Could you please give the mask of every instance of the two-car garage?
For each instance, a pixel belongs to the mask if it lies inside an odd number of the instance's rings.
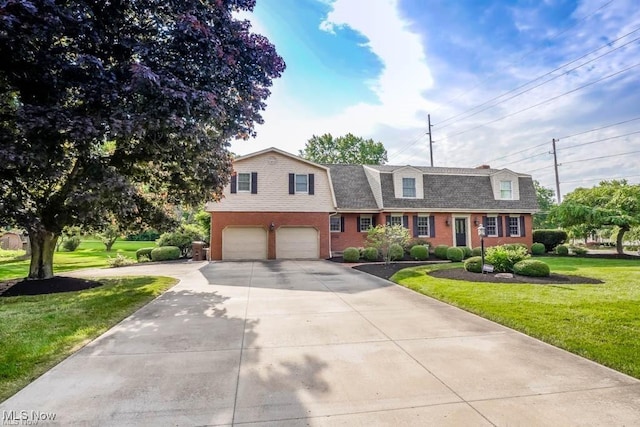
[[[222,233],[222,260],[260,260],[269,258],[269,232],[262,226],[251,227],[226,227]],[[275,230],[275,259],[318,259],[320,255],[320,243],[318,230],[313,227],[290,227],[282,226]]]

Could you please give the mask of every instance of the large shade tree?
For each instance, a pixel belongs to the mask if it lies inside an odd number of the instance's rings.
[[[384,164],[387,160],[387,152],[384,146],[381,142],[376,142],[371,139],[365,139],[349,133],[346,135],[335,138],[330,134],[325,134],[321,136],[312,136],[306,144],[304,149],[299,152],[300,156],[306,159],[317,163],[334,164],[373,164],[371,165]]]
[[[254,124],[262,122],[261,115],[273,79],[280,75],[286,66],[266,37],[251,33],[249,22],[237,19],[234,12],[252,10],[256,0],[60,0],[0,0],[0,201],[0,218],[27,230],[33,248],[29,278],[45,278],[53,276],[53,248],[64,226],[100,226],[110,214],[125,226],[136,222],[158,225],[169,218],[162,206],[183,204],[196,205],[220,192],[228,180],[231,164],[227,142],[232,138],[248,138],[254,134]]]
[[[626,180],[614,180],[610,181],[604,181],[592,188],[579,188],[566,195],[562,203],[553,209],[552,216],[564,227],[580,226],[590,229],[599,229],[605,226],[619,226],[619,231],[616,241],[616,249],[619,254],[623,254],[623,246],[624,236],[631,228],[640,224],[640,185],[629,185]]]
[[[550,229],[558,227],[549,217],[549,213],[555,204],[554,199],[554,191],[541,185],[537,180],[533,181],[537,199],[539,211],[533,215],[533,229]]]

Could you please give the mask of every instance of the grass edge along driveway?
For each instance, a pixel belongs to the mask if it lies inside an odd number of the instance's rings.
[[[176,279],[165,277],[143,277],[104,278],[98,279],[104,286],[82,291],[43,295],[0,298],[0,396],[0,402],[5,400],[61,361],[177,283]]]
[[[640,379],[640,265],[640,260],[614,260],[565,257],[544,257],[554,273],[592,277],[602,280],[604,284],[551,285],[468,282],[435,278],[424,273],[437,269],[462,267],[462,263],[408,268],[398,272],[389,279],[396,283],[486,318],[619,371]]]

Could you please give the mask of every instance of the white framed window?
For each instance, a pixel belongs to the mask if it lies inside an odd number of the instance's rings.
[[[237,191],[240,192],[250,192],[251,188],[251,174],[249,173],[238,173],[237,182]]]
[[[518,217],[509,217],[509,235],[512,237],[518,237],[521,235],[520,232],[520,218]]]
[[[496,217],[487,217],[486,220],[485,228],[485,232],[486,236],[489,236],[494,237],[498,236],[497,219]]]
[[[362,232],[367,232],[372,226],[372,217],[370,216],[361,216],[360,219],[360,224],[359,231]]]
[[[510,200],[512,199],[512,182],[510,181],[500,181],[500,195],[501,199]]]
[[[429,217],[427,216],[418,216],[417,220],[418,236],[421,237],[429,237],[430,235],[429,222]]]
[[[403,218],[402,216],[392,215],[390,218],[390,225],[398,225],[402,226],[403,224]]]
[[[341,217],[337,216],[334,216],[330,217],[330,232],[341,232]]]
[[[298,193],[307,193],[308,191],[308,175],[304,174],[296,174],[295,177],[295,192]]]
[[[403,197],[410,198],[415,198],[416,196],[416,187],[415,178],[402,178],[403,192]]]

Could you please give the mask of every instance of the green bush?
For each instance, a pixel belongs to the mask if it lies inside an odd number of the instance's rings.
[[[465,259],[471,257],[473,254],[472,249],[466,246],[464,246],[459,248],[463,250],[463,254]]]
[[[531,247],[531,253],[534,255],[543,255],[546,251],[544,244],[540,243],[533,243]]]
[[[509,272],[513,270],[513,265],[529,257],[526,249],[522,247],[507,247],[505,245],[504,245],[487,248],[485,256],[486,263],[493,265],[495,272]]]
[[[377,261],[379,258],[379,253],[377,248],[373,247],[368,247],[363,250],[362,256],[365,260],[370,261]]]
[[[170,233],[163,233],[158,240],[157,243],[159,247],[168,246],[175,246],[180,248],[182,258],[183,257],[189,257],[191,252],[192,242],[197,241],[202,241],[203,237],[199,228],[196,225],[190,224],[180,226],[178,230]]]
[[[565,243],[568,237],[566,231],[557,229],[541,229],[533,231],[533,243],[541,243],[545,245],[546,252],[552,252],[557,245]]]
[[[115,258],[109,257],[107,259],[108,266],[113,268],[126,266],[131,265],[136,263],[136,261],[132,259],[121,254],[117,254]]]
[[[587,249],[582,247],[576,246],[571,246],[570,249],[575,255],[584,255],[587,253]]]
[[[150,255],[143,255],[139,257],[138,256],[137,261],[139,263],[143,263],[150,262],[151,260]]]
[[[472,257],[481,256],[482,252],[482,248],[480,247],[476,247],[472,249]]]
[[[422,261],[428,259],[429,254],[428,251],[427,247],[426,247],[422,245],[414,245],[410,250],[410,257],[414,259]]]
[[[156,230],[150,229],[137,234],[130,234],[126,236],[126,240],[131,241],[153,241],[157,240],[160,236],[160,232],[159,234]]]
[[[152,261],[159,261],[172,260],[179,259],[181,255],[181,251],[179,247],[173,246],[164,246],[158,247],[153,249],[150,254]]]
[[[528,248],[526,244],[520,243],[512,243],[508,244],[504,244],[503,246],[505,247],[509,250],[514,250],[518,248],[522,248],[528,251]]]
[[[358,262],[360,258],[360,252],[358,248],[353,247],[349,247],[344,250],[343,254],[343,258],[344,262],[355,263],[353,262]]]
[[[66,240],[63,241],[62,245],[65,250],[71,252],[75,251],[79,246],[81,242],[81,240],[79,236],[69,236]]]
[[[451,247],[447,249],[447,259],[452,261],[455,262],[459,262],[463,260],[464,258],[464,252],[462,248],[458,247]]]
[[[563,245],[558,245],[557,247],[556,245],[555,252],[556,254],[561,256],[565,256],[569,254],[569,250],[567,246]]]
[[[438,258],[443,260],[447,259],[447,251],[450,247],[446,245],[437,245],[434,249],[434,255]]]
[[[136,254],[136,259],[140,259],[141,257],[145,257],[150,258],[151,254],[151,251],[156,248],[154,247],[147,247],[136,250],[135,256]]]
[[[469,258],[464,261],[464,266],[465,270],[470,271],[468,272],[481,273],[482,271],[482,258],[479,256],[474,256]]]
[[[412,248],[417,245],[421,246],[426,245],[427,247],[427,251],[430,245],[429,241],[427,239],[421,238],[410,238],[404,248],[406,253],[410,253],[411,248]]]
[[[546,277],[550,275],[550,269],[548,265],[544,262],[539,260],[530,259],[526,259],[517,263],[513,265],[513,272],[518,275],[536,277]]]
[[[404,255],[404,250],[402,246],[399,244],[395,243],[389,246],[389,258],[391,261],[395,260],[402,259]]]

